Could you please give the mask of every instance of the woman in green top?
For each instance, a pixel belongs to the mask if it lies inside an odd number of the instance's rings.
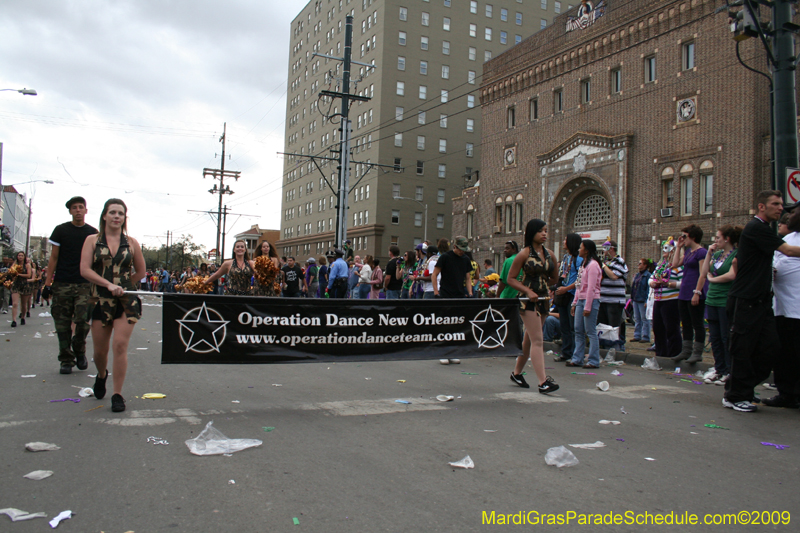
[[[709,335],[715,362],[714,368],[709,371],[704,377],[705,383],[723,385],[727,381],[731,365],[731,358],[727,348],[729,326],[726,311],[727,297],[736,275],[735,269],[737,246],[742,230],[740,226],[725,225],[718,230],[715,236],[715,242],[709,247],[709,251],[701,267],[698,283],[701,288],[707,278],[709,282],[709,287],[706,299],[706,310],[709,327]],[[693,298],[700,298],[696,293]]]

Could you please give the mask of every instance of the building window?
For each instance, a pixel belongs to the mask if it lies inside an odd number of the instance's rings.
[[[492,28],[488,27],[485,27],[485,40],[488,41],[492,41]]]
[[[470,3],[470,13],[473,14],[477,14],[478,4],[478,2],[474,0],[471,0]]]
[[[420,68],[419,70],[421,75],[427,75],[428,65],[427,61],[421,61],[420,64]]]
[[[514,128],[516,124],[515,113],[515,106],[509,106],[507,109],[507,128],[509,129]]]
[[[540,22],[540,30],[542,30],[546,28],[547,26],[547,20],[545,19],[541,19]]]
[[[427,36],[422,36],[421,39],[421,49],[424,50],[428,50],[428,48],[429,40]]]
[[[485,16],[488,18],[492,18],[493,12],[493,6],[487,4],[485,7]]]
[[[400,172],[401,170],[401,158],[394,158],[394,171],[396,172]]]
[[[424,196],[424,187],[422,186],[416,186],[415,189],[415,199],[418,201],[422,201]]]
[[[401,185],[395,182],[392,186],[392,197],[395,198],[399,197],[401,194]]]
[[[426,124],[426,112],[424,111],[419,111],[418,114],[418,124],[422,125]]]
[[[402,147],[402,145],[403,135],[401,131],[400,133],[395,133],[394,138],[394,146],[397,147]]]
[[[681,177],[681,216],[692,215],[693,193],[693,179],[691,176]]]
[[[472,37],[476,37],[477,35],[477,25],[475,24],[469,24],[469,36]]]
[[[399,7],[399,19],[402,21],[406,21],[407,19],[408,12],[407,8],[403,7]]]
[[[443,20],[443,30],[446,31],[450,31],[450,26],[451,22],[449,17],[444,17]]]
[[[503,31],[501,31],[500,34],[500,44],[507,44],[507,32]]]
[[[484,53],[484,62],[486,62],[492,59],[492,53],[490,50],[486,50]]]
[[[419,88],[419,99],[425,100],[427,97],[427,86],[421,85]]]
[[[713,212],[713,181],[714,177],[713,174],[701,174],[701,202],[700,206],[701,210],[701,214],[708,214]]]
[[[466,157],[473,157],[474,155],[474,144],[472,143],[466,143],[466,147],[465,152]]]
[[[512,229],[512,223],[513,219],[512,210],[512,204],[505,204],[505,233],[511,233]]]
[[[540,0],[541,5],[541,9],[543,10],[547,10],[547,0]]]
[[[587,103],[591,102],[591,79],[586,79],[581,81],[581,103]]]
[[[692,70],[695,66],[695,44],[694,41],[683,44],[682,49],[682,66],[683,70]]]
[[[474,230],[474,206],[470,204],[467,209],[467,238],[473,238]]]
[[[558,89],[553,92],[554,98],[554,113],[558,113],[563,112],[563,89]]]
[[[515,205],[515,232],[523,232],[523,205],[519,198],[518,201]]]
[[[417,149],[420,150],[424,150],[425,148],[425,136],[417,136]]]
[[[440,114],[439,125],[440,123],[440,128],[447,128],[447,115],[445,114]]]
[[[610,71],[610,84],[611,92],[615,94],[622,92],[622,75],[621,68],[615,68]]]
[[[429,26],[429,21],[430,17],[429,13],[425,12],[422,12],[421,17],[421,22],[422,26]]]
[[[466,122],[466,131],[469,132],[474,132],[474,119],[470,118],[468,118]]]
[[[494,233],[500,233],[500,229],[502,226],[503,208],[502,203],[502,199],[498,198],[496,203],[495,212]]]
[[[522,36],[518,34],[515,34],[515,45],[521,43],[522,39]]]
[[[644,79],[645,83],[650,83],[655,82],[656,78],[656,59],[655,55],[644,58]]]
[[[507,22],[508,20],[508,10],[504,8],[501,8],[500,13],[500,20],[503,22]]]
[[[447,7],[451,7],[451,0],[444,0],[444,6]]]
[[[396,94],[399,96],[404,96],[405,86],[404,82],[400,81],[397,81],[396,90]]]
[[[440,95],[440,99],[441,103],[446,103],[448,100],[448,90],[442,89]]]
[[[423,213],[419,212],[415,212],[414,217],[414,226],[417,227],[422,227],[423,219]]]
[[[397,236],[391,236],[390,240],[390,244],[396,246],[397,246],[399,241],[399,237]]]
[[[554,10],[555,14],[560,14],[561,12],[561,2],[559,1],[555,1],[554,4]]]
[[[475,105],[475,96],[473,95],[468,95],[467,98],[467,108],[473,108]]]
[[[446,176],[446,164],[439,164],[438,167],[438,177],[444,179]]]
[[[522,13],[518,12],[516,12],[515,17],[515,24],[521,26],[522,24]],[[545,23],[546,25],[546,20]]]
[[[396,113],[395,117],[397,121],[402,121],[403,119],[404,109],[405,108],[397,106],[399,107],[396,107]]]
[[[445,55],[450,55],[450,42],[448,41],[443,41],[442,46],[442,53]]]
[[[442,71],[441,75],[442,79],[449,79],[449,77],[450,69],[448,65],[443,65],[442,67]]]
[[[399,224],[400,215],[399,210],[392,210],[391,213],[391,220],[392,224],[396,225]]]
[[[398,55],[397,62],[397,69],[401,71],[405,71],[405,57],[399,56]]]
[[[398,38],[399,45],[404,46],[406,45],[407,37],[407,36],[406,32],[400,31],[399,34],[399,40]]]
[[[417,176],[418,175],[423,175],[424,173],[424,162],[420,160],[417,160],[416,169]]]
[[[470,61],[475,61],[476,59],[477,53],[476,48],[472,47],[469,47],[468,52],[468,57]]]
[[[529,121],[538,120],[538,98],[533,98],[529,100]]]
[[[445,189],[438,189],[437,194],[437,203],[442,204],[446,203],[445,202]]]
[[[439,142],[439,153],[446,153],[446,145],[447,143],[446,139],[440,139]]]
[[[436,223],[437,230],[438,229],[443,229],[444,227],[444,214],[437,214]]]

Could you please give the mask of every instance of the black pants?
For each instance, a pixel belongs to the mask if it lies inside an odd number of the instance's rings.
[[[619,328],[619,341],[600,341],[601,347],[613,347],[620,350],[624,349],[625,341],[624,304],[618,303],[601,303],[598,315],[597,322]]]
[[[773,365],[774,355],[779,352],[780,347],[772,305],[772,299],[768,294],[761,298],[755,299],[728,298],[726,310],[731,328],[729,340],[729,350],[731,357],[731,375],[725,386],[725,397],[729,402],[750,401],[754,396],[754,388],[769,377]]]
[[[559,315],[560,328],[561,332],[562,346],[561,352],[564,357],[570,358],[574,351],[574,317],[571,316],[571,306],[574,296],[569,293],[565,293],[562,304],[557,306],[557,311]]]
[[[659,357],[673,357],[678,355],[681,351],[681,337],[679,323],[679,319],[678,300],[658,300],[654,302],[652,326],[653,330],[656,348],[656,355]]]
[[[705,344],[705,330],[703,321],[704,317],[705,304],[705,300],[701,299],[699,305],[693,306],[691,301],[683,300],[678,300],[682,331],[682,337],[684,341],[693,340]]]
[[[800,319],[777,316],[775,320],[781,347],[775,358],[774,367],[774,373],[775,383],[781,396],[791,399],[800,398]]]

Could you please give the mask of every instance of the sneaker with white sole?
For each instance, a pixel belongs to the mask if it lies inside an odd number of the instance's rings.
[[[539,392],[543,394],[548,394],[557,390],[560,388],[559,385],[554,382],[553,378],[547,376],[545,381],[541,384],[538,387]]]
[[[726,374],[721,377],[714,383],[717,385],[724,386],[730,378],[730,374]]]
[[[712,369],[706,373],[703,377],[703,379],[704,383],[708,384],[712,384],[721,377],[714,369]]]
[[[712,367],[703,374],[703,378],[704,380],[709,378],[709,377],[717,374],[716,369],[713,367]]]
[[[439,361],[441,365],[446,365],[450,364],[450,360],[448,359],[440,359]]]
[[[449,364],[459,364],[461,363],[460,359],[449,359]]]
[[[510,378],[512,382],[523,388],[529,388],[529,384],[526,381],[522,374],[517,375],[512,372]]]
[[[724,407],[733,409],[737,411],[744,412],[755,412],[758,410],[757,406],[749,401],[731,402],[723,397],[722,403]]]

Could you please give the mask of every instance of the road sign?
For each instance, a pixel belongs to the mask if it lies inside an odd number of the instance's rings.
[[[800,201],[800,169],[786,167],[786,203],[794,204]]]

